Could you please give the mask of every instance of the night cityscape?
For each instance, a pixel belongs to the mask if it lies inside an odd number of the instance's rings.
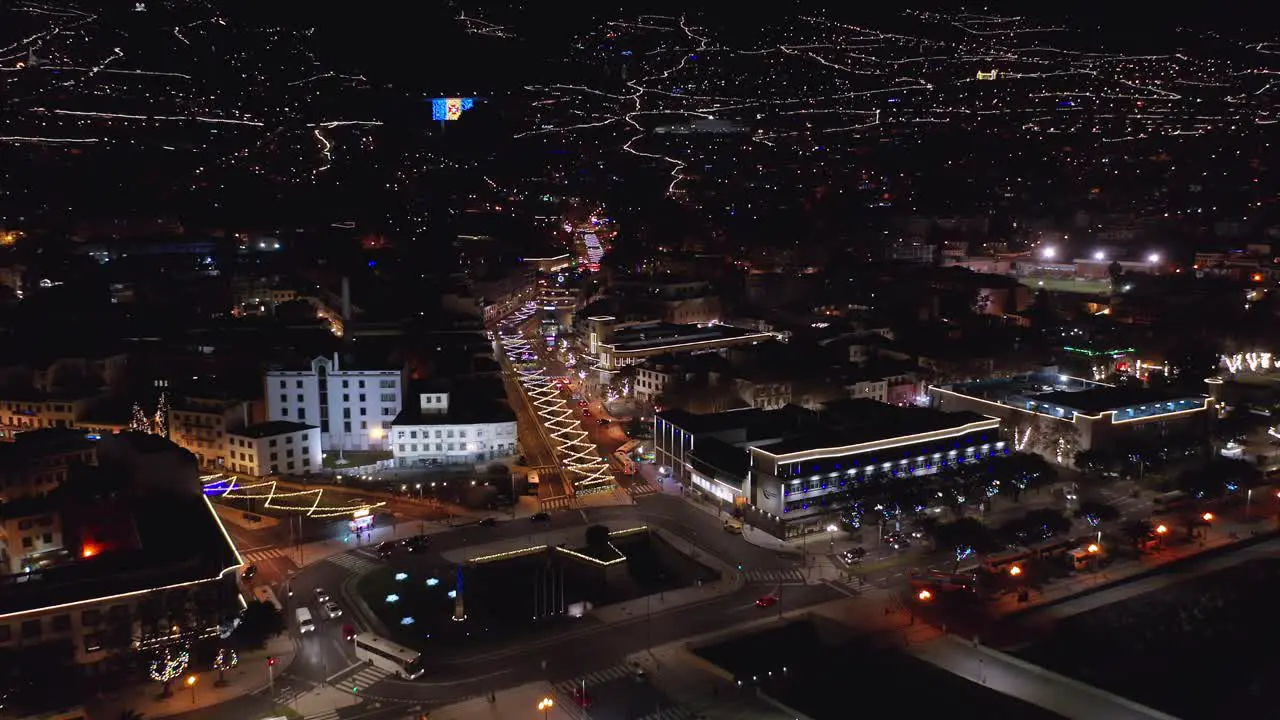
[[[455,1],[423,7],[324,7],[211,0],[56,3],[0,2],[0,720],[845,720],[856,715],[1103,719],[1272,717],[1280,697],[1265,678],[1280,665],[1266,613],[1280,585],[1280,367],[1280,138],[1280,39],[1260,18],[1229,7],[1146,11],[1095,3],[1067,7],[843,4],[555,6]]]

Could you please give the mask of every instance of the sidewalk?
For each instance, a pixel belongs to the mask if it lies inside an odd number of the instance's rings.
[[[507,720],[513,718],[535,718],[543,715],[538,709],[539,702],[550,698],[555,704],[545,716],[547,720],[581,720],[581,710],[570,705],[556,693],[552,685],[544,680],[506,689],[495,693],[491,703],[488,696],[479,696],[430,711],[430,720]]]
[[[285,633],[269,641],[265,648],[241,654],[238,666],[225,672],[226,686],[218,687],[218,672],[206,667],[189,667],[180,677],[171,683],[172,696],[160,699],[161,686],[154,682],[125,686],[85,704],[91,718],[118,718],[124,710],[135,710],[149,720],[176,715],[216,705],[241,696],[265,690],[270,686],[269,672],[274,672],[276,688],[283,691],[282,674],[287,670],[295,655],[294,640]],[[183,681],[191,674],[197,678],[194,697]],[[278,658],[274,669],[269,669],[267,659],[270,655]]]

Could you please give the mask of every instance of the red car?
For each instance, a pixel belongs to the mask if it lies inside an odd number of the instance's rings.
[[[774,595],[767,595],[759,598],[756,602],[756,606],[763,608],[771,607],[777,604],[778,600],[778,597]]]
[[[581,707],[585,709],[590,709],[592,703],[590,697],[581,687],[576,687],[573,691],[572,695],[575,702]]]
[[[589,407],[589,403],[585,400],[580,400],[577,405],[581,408],[585,408]]]

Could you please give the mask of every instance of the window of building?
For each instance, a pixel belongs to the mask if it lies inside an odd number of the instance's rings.
[[[12,638],[12,631],[10,626],[6,624],[0,624],[0,644],[9,642]]]
[[[383,393],[379,396],[382,402],[396,402],[396,395],[393,393]]]
[[[51,623],[52,632],[67,632],[71,627],[71,622],[69,614],[63,614],[53,616]]]
[[[24,621],[21,625],[21,637],[25,640],[41,638],[42,632],[41,620],[34,620]]]
[[[358,399],[360,403],[365,403],[366,401],[366,397],[367,397],[365,393],[361,393],[358,395]]]
[[[279,387],[284,390],[287,386],[287,384],[285,380],[280,380],[279,383]]]
[[[296,383],[295,387],[298,389],[302,389],[303,387],[303,381],[301,380],[297,380]]]
[[[280,402],[286,404],[288,403],[288,397],[287,393],[281,393],[280,396]]]
[[[359,380],[358,383],[358,388],[363,389],[366,387],[365,382],[365,380]]]
[[[273,438],[269,440],[269,447],[277,447],[278,443],[278,439],[277,438]]]
[[[396,380],[380,380],[379,387],[385,389],[392,389],[396,387]]]
[[[342,384],[343,389],[348,389],[349,387],[349,380],[344,380],[343,379]]]
[[[342,397],[342,401],[345,403],[349,403],[350,401],[350,394],[346,393],[344,393]]]
[[[344,421],[343,426],[345,433],[350,433],[352,430],[352,423],[349,421]]]

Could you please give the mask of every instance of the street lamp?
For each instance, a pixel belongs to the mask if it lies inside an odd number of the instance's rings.
[[[917,594],[917,599],[922,603],[927,603],[931,601],[933,597],[933,593],[927,589],[921,589]]]
[[[192,704],[196,704],[196,688],[197,678],[194,674],[188,676],[185,681],[187,686],[191,689]]]
[[[374,442],[375,444],[380,442],[385,436],[383,428],[376,426],[370,429],[369,434],[370,440]]]
[[[1012,565],[1009,569],[1009,575],[1015,578],[1022,575],[1023,571],[1021,567],[1017,565]]]
[[[536,708],[542,712],[545,720],[548,716],[549,712],[554,706],[554,700],[550,697],[544,697],[539,702]]]

